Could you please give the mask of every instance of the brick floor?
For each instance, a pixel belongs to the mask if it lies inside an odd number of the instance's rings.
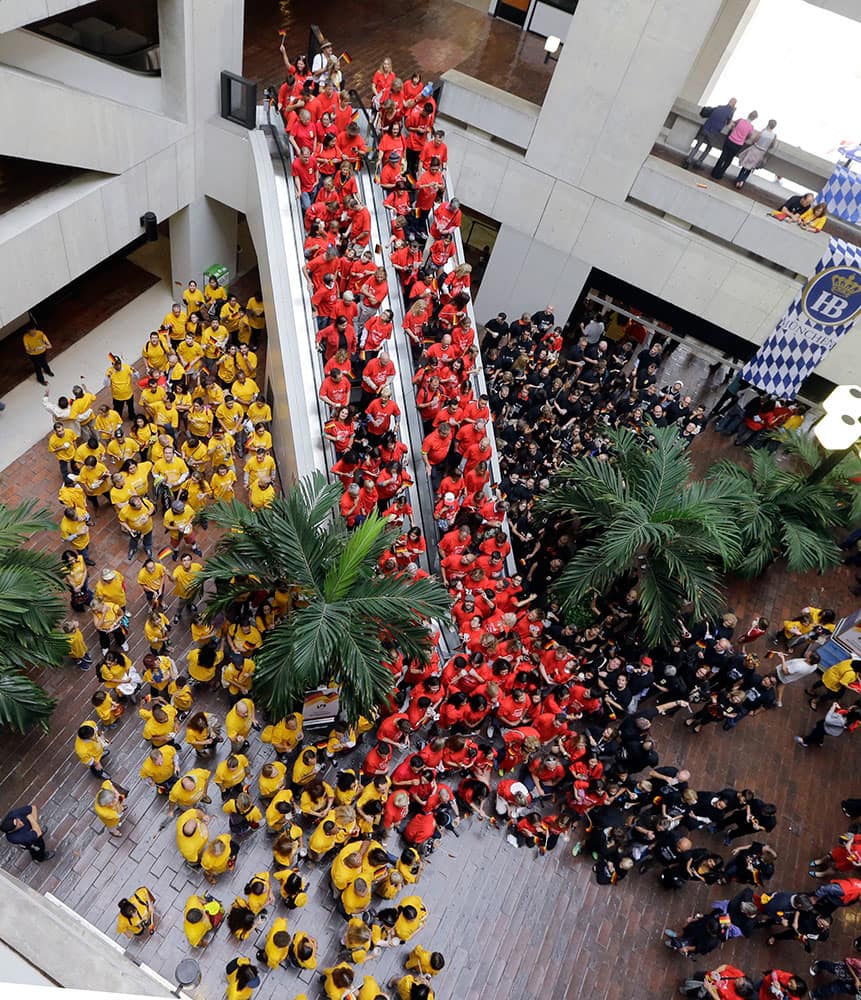
[[[446,836],[418,886],[431,914],[417,941],[445,953],[448,965],[435,986],[441,1000],[588,998],[632,1000],[673,995],[677,982],[693,967],[660,947],[659,933],[727,892],[698,886],[674,894],[657,890],[652,877],[633,876],[612,890],[594,885],[588,860],[571,858],[566,844],[544,858],[509,846],[500,832],[468,820],[457,838]],[[98,784],[72,756],[73,731],[86,716],[96,678],[70,667],[35,673],[60,700],[50,733],[0,737],[0,810],[27,800],[37,802],[60,850],[52,862],[37,866],[24,853],[0,847],[0,863],[34,888],[52,892],[104,932],[115,936],[116,901],[144,883],[155,893],[162,920],[153,938],[129,944],[129,952],[169,978],[188,949],[180,926],[185,898],[205,885],[200,875],[186,867],[176,851],[172,823],[161,829],[167,807],[136,776],[146,751],[136,717],[125,717],[112,738],[111,772],[130,789],[124,836],[117,841],[100,832],[91,805]],[[807,730],[812,717],[799,690],[788,691],[785,708],[746,722],[731,734],[712,727],[696,739],[684,729],[681,718],[660,720],[656,728],[662,762],[689,765],[695,787],[749,786],[778,805],[780,824],[770,840],[779,852],[775,887],[809,888],[805,865],[845,828],[838,801],[860,791],[854,773],[856,746],[848,739],[806,753],[793,744],[792,735]],[[779,620],[808,602],[850,610],[848,570],[788,579],[778,566],[755,583],[731,583],[728,601],[744,623],[755,611]],[[343,923],[334,911],[324,867],[306,866],[311,885],[309,906],[290,918],[291,930],[304,929],[319,937],[321,966],[340,958],[339,939]],[[0,477],[0,500],[9,504],[35,494],[54,510],[58,473],[40,444]],[[714,961],[733,961],[753,973],[777,964],[803,971],[809,960],[795,944],[783,943],[769,951],[760,939],[726,946]],[[269,866],[269,839],[258,831],[243,846],[236,872],[222,880],[215,892],[228,906],[252,873]],[[205,996],[221,997],[224,965],[237,952],[252,956],[255,941],[239,950],[223,929],[206,951],[195,955],[203,968]],[[98,514],[92,544],[99,567],[113,564],[128,574],[124,543],[110,513]],[[257,996],[291,998],[303,990],[317,997],[308,975],[282,970],[267,974]],[[836,917],[832,942],[817,951],[822,957],[842,956],[858,932],[859,915],[843,912]],[[133,614],[132,653],[137,663],[146,649],[141,632],[143,602],[132,579],[129,588]],[[709,431],[693,445],[698,465],[726,452],[727,442]],[[367,971],[383,981],[398,969],[406,951],[401,947],[368,964]],[[702,368],[679,351],[672,362],[707,394],[716,390],[702,380]],[[57,534],[43,533],[32,544],[55,552],[61,548]],[[249,753],[255,773],[268,755],[256,738]],[[223,715],[226,705],[216,694],[201,703]],[[182,663],[187,641],[179,637],[172,652]],[[698,834],[695,841],[720,848],[710,836]],[[216,804],[214,828],[227,829]],[[192,767],[191,754],[183,753],[183,767]]]
[[[347,49],[353,61],[344,68],[346,86],[356,88],[367,101],[371,95],[371,79],[385,56],[391,56],[396,71],[406,80],[415,68],[421,70],[425,80],[438,78],[442,72],[453,68],[535,103],[542,104],[555,64],[544,62],[543,39],[454,0],[414,0],[409,5],[393,0],[352,0],[348,2],[321,4],[315,0],[293,0],[288,4],[258,1],[245,7],[244,74],[264,85],[279,83],[284,79],[284,67],[278,48],[278,30],[285,30],[285,48],[292,57],[308,51],[309,27],[315,22],[333,43],[337,53]]]

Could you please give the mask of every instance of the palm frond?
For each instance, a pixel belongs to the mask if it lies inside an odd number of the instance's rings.
[[[12,670],[0,671],[0,727],[7,727],[19,733],[24,733],[36,726],[47,732],[50,717],[56,702],[39,686],[23,674]]]
[[[787,520],[781,526],[781,533],[788,567],[791,572],[801,573],[813,569],[823,571],[839,564],[841,560],[841,551],[829,534],[814,529],[798,521]]]

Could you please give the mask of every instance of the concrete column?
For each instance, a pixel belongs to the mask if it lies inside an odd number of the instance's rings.
[[[182,0],[158,0],[159,52],[161,71],[162,103],[164,113],[173,118],[188,122],[191,114],[191,97],[192,83],[188,70],[190,64],[191,10]]]
[[[759,5],[760,0],[724,0],[722,9],[688,76],[679,96],[698,104],[712,88],[722,72]]]
[[[195,279],[200,285],[203,271],[214,264],[223,264],[230,270],[231,276],[235,276],[236,268],[237,226],[238,215],[236,211],[213,199],[202,197],[194,201],[170,218],[171,270],[175,290],[183,289],[189,280]]]
[[[623,202],[668,112],[683,87],[721,9],[721,0],[580,0],[527,153],[527,163],[584,190],[615,202]]]

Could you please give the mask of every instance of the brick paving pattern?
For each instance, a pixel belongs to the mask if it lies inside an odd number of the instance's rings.
[[[674,894],[658,889],[652,875],[631,877],[613,889],[595,885],[587,858],[573,859],[565,842],[546,857],[507,845],[501,832],[470,819],[461,825],[458,839],[447,833],[417,887],[431,914],[417,942],[446,954],[447,966],[434,985],[439,998],[462,1000],[492,996],[522,1000],[600,997],[616,1000],[669,997],[692,965],[661,948],[658,935],[732,889],[688,886]],[[115,937],[116,901],[144,884],[156,894],[161,921],[154,937],[128,943],[129,952],[170,979],[179,960],[191,953],[182,931],[182,909],[189,894],[207,888],[202,875],[184,864],[175,846],[173,822],[162,828],[167,804],[137,778],[146,750],[138,717],[126,714],[112,737],[109,771],[130,790],[122,839],[108,838],[91,811],[98,783],[73,756],[74,729],[90,714],[88,701],[97,684],[94,674],[68,666],[35,674],[59,699],[50,734],[0,738],[0,808],[35,801],[50,828],[49,845],[59,847],[55,860],[39,866],[14,848],[0,848],[0,863],[37,890],[51,892],[107,934]],[[730,734],[713,727],[697,738],[684,729],[682,718],[658,720],[655,728],[662,763],[683,763],[692,770],[694,788],[749,787],[778,806],[780,824],[770,840],[780,853],[773,887],[808,888],[807,861],[832,843],[845,826],[838,801],[859,791],[852,765],[857,750],[850,737],[808,753],[793,745],[792,736],[809,728],[812,717],[800,690],[789,689],[785,708],[745,722]],[[807,603],[850,610],[849,571],[789,578],[777,566],[756,583],[732,583],[728,600],[744,625],[756,611],[778,621]],[[304,865],[311,886],[308,906],[289,915],[291,932],[301,928],[319,938],[321,967],[339,960],[343,922],[328,891],[328,866]],[[110,564],[128,577],[132,625],[131,654],[138,665],[146,648],[142,633],[143,605],[113,514],[103,510],[96,517],[91,546],[99,568]],[[57,467],[42,443],[0,475],[0,500],[11,505],[34,494],[56,511]],[[776,965],[803,971],[810,961],[797,944],[784,942],[769,950],[761,937],[726,946],[697,967],[731,960],[752,973]],[[221,928],[206,951],[193,953],[203,968],[203,995],[222,996],[224,964],[237,953],[251,956],[266,930],[241,947]],[[213,891],[228,907],[253,873],[269,866],[271,841],[259,830],[243,844],[235,873],[225,875]],[[257,995],[262,999],[318,993],[309,973],[279,970],[267,974]],[[830,943],[816,948],[820,957],[843,956],[860,929],[856,912],[839,911]],[[682,348],[673,357],[665,373],[702,386],[703,365]],[[358,968],[383,982],[400,968],[407,949],[401,946]],[[725,440],[709,431],[692,445],[699,468],[732,449]],[[255,736],[249,755],[256,775],[270,753]],[[223,717],[227,703],[217,695],[205,695],[199,703]],[[44,533],[32,542],[39,548],[60,551],[59,535]],[[208,807],[216,832],[226,831],[226,819],[217,804]],[[183,665],[187,642],[184,626],[171,654]],[[712,836],[697,832],[694,842],[723,850]],[[182,769],[194,766],[191,750],[182,752]],[[97,643],[88,622],[86,631],[92,651]],[[213,544],[212,529],[202,543],[207,553]]]

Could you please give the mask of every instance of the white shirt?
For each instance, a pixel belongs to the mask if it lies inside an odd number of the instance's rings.
[[[604,334],[605,330],[604,324],[596,320],[592,320],[583,327],[583,334],[586,338],[589,344],[596,344],[601,340]]]
[[[816,665],[810,663],[803,658],[795,658],[787,660],[776,668],[776,672],[780,681],[785,684],[801,679],[815,672],[816,670]]]

